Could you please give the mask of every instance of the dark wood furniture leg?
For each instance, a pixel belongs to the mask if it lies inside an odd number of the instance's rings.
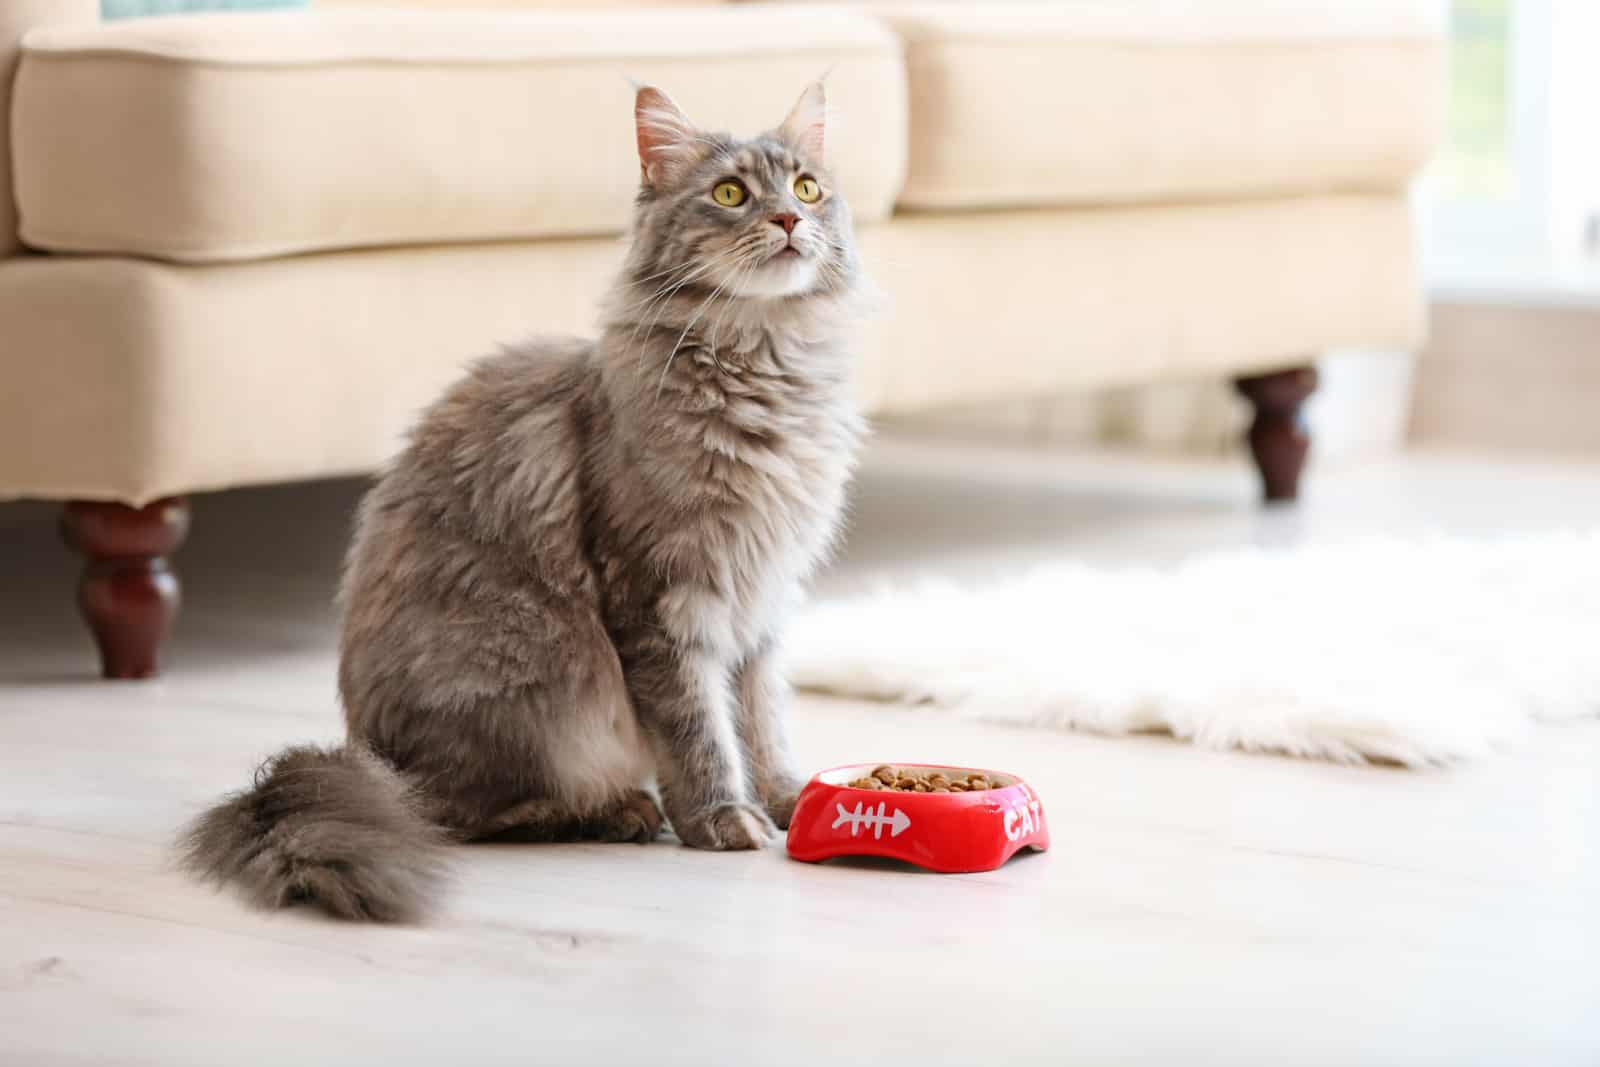
[[[1311,365],[1287,370],[1237,379],[1236,387],[1254,406],[1255,416],[1248,433],[1248,440],[1262,479],[1265,499],[1268,503],[1294,501],[1298,494],[1299,479],[1310,447],[1310,437],[1301,414],[1302,406],[1318,385],[1318,371]]]
[[[62,534],[67,543],[87,558],[77,601],[99,647],[104,677],[120,679],[143,678],[156,674],[161,647],[176,617],[180,601],[179,581],[170,569],[166,557],[180,546],[189,530],[190,512],[186,498],[167,498],[138,509],[117,503],[77,501],[66,503],[61,521]]]

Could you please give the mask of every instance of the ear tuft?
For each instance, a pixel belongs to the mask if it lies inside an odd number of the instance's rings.
[[[825,163],[824,153],[827,107],[825,90],[822,81],[817,81],[808,86],[780,128],[780,133],[804,155],[819,166]]]
[[[665,92],[652,86],[643,86],[637,89],[635,107],[636,137],[641,169],[641,180],[646,185],[656,185],[675,161],[684,155],[697,136],[694,126]]]

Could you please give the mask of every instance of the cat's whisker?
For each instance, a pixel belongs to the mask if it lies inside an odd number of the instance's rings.
[[[707,307],[727,286],[734,276],[731,272],[711,293],[698,307],[676,340],[665,362],[656,392],[656,400],[658,403],[670,369],[685,339]],[[733,270],[739,269],[737,263]]]
[[[632,311],[648,303],[674,284],[685,275],[695,272],[709,265],[706,261],[691,259],[688,263],[677,265],[643,277],[630,279],[630,286],[636,288],[656,279],[665,277],[670,278],[654,290],[651,294],[629,306],[625,311]]]
[[[722,323],[731,309],[732,305],[731,299],[725,306],[712,327],[709,341],[713,359],[717,364],[719,371],[727,373],[716,353],[716,346],[718,334]],[[743,286],[760,266],[761,260],[753,255],[744,273],[740,278],[735,287],[734,297],[741,297]]]
[[[672,297],[685,286],[705,273],[723,265],[725,259],[731,255],[727,252],[713,256],[705,262],[692,266],[691,273],[668,288],[664,287],[650,302],[656,304],[655,313],[650,319],[648,326],[644,324],[645,315],[649,312],[648,306],[641,312],[630,335],[628,345],[631,351],[640,340],[641,329],[647,339]],[[643,346],[639,345],[637,365],[643,367]]]
[[[715,263],[707,263],[690,268],[685,276],[676,279],[663,286],[644,302],[642,307],[638,308],[634,329],[630,335],[630,346],[636,341],[648,318],[650,329],[654,326],[655,318],[650,318],[653,308],[656,319],[675,295],[689,284],[714,267]]]
[[[714,266],[714,262],[691,263],[670,273],[672,276],[648,295],[622,310],[622,314],[629,314],[638,311],[641,315],[647,313],[649,306],[662,297],[670,294],[680,288],[698,274]]]
[[[637,365],[642,367],[644,358],[644,343],[655,329],[667,307],[671,304],[671,299],[689,283],[685,281],[663,297],[646,324],[643,313],[629,337],[630,350],[637,342],[638,352]],[[713,268],[716,264],[707,264],[704,270],[697,272],[696,278]]]
[[[656,279],[678,274],[690,268],[693,264],[688,266],[677,265],[658,271],[649,275],[628,278],[629,287],[638,287]]]

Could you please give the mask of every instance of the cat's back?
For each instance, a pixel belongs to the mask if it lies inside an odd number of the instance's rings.
[[[406,467],[438,467],[458,476],[465,474],[490,477],[511,473],[497,468],[525,443],[557,444],[569,435],[578,406],[584,401],[594,341],[575,337],[538,337],[472,362],[465,373],[425,410],[410,436],[410,444],[394,470]]]
[[[553,581],[582,577],[562,572],[575,565],[583,510],[581,464],[589,428],[592,341],[566,337],[534,339],[477,361],[422,414],[406,445],[361,504],[346,570],[343,598],[352,609],[381,589],[409,586],[408,597],[421,593],[415,582],[393,582],[390,577],[414,572],[426,586],[453,572],[479,583],[498,564],[512,562],[551,571],[543,576]]]

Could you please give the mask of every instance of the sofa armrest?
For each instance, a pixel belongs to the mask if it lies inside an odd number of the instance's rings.
[[[12,255],[20,246],[17,235],[17,219],[12,187],[12,171],[10,141],[10,109],[12,84],[16,71],[21,37],[29,30],[37,26],[74,22],[87,23],[99,21],[99,0],[0,0],[0,257]]]

